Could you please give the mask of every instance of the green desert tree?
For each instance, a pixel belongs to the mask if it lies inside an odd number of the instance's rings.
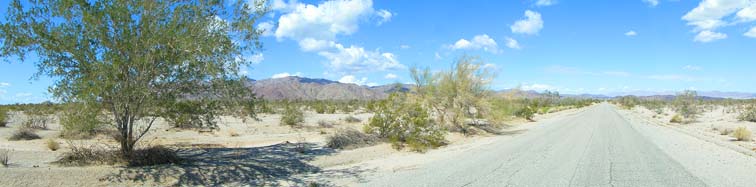
[[[243,85],[239,69],[251,63],[245,56],[255,55],[262,46],[258,38],[263,31],[254,27],[256,21],[268,11],[266,2],[239,0],[232,2],[220,0],[181,1],[159,0],[88,1],[60,0],[22,2],[18,0],[9,3],[6,21],[0,24],[1,56],[6,59],[33,60],[39,70],[35,77],[46,75],[54,78],[54,84],[50,89],[51,93],[62,102],[77,102],[102,108],[112,119],[112,124],[118,132],[116,138],[120,144],[122,156],[131,156],[136,142],[148,132],[156,118],[160,118],[161,111],[183,100],[211,100],[220,101],[224,104],[232,104],[255,99]]]
[[[684,118],[684,120],[691,121],[695,120],[695,119],[699,113],[699,111],[697,107],[700,102],[697,97],[697,92],[689,90],[685,90],[684,92],[678,93],[673,103],[676,112]]]

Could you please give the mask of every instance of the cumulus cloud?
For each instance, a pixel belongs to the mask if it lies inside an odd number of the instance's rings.
[[[629,37],[635,36],[638,34],[634,31],[632,30],[630,31],[629,31],[623,34],[626,36],[631,36]]]
[[[752,27],[750,30],[745,33],[744,32],[744,36],[750,37],[752,38],[756,38],[756,27]]]
[[[387,79],[396,79],[398,76],[397,75],[392,73],[389,73],[385,75],[384,78]]]
[[[508,37],[504,39],[506,40],[506,45],[508,48],[515,49],[519,49],[521,48],[518,41],[512,38]]]
[[[727,35],[723,33],[708,31],[710,30],[705,30],[700,32],[695,36],[694,41],[704,43],[706,43],[718,40],[727,38]]]
[[[283,72],[283,73],[274,74],[271,78],[275,79],[279,78],[283,78],[293,76],[302,76],[302,73],[301,72],[297,72],[293,74],[291,74],[287,72]]]
[[[701,42],[708,42],[727,38],[726,34],[714,31],[723,27],[736,25],[742,23],[751,22],[756,20],[756,1],[748,0],[703,0],[693,9],[685,14],[682,19],[686,21],[688,25],[694,26],[694,31],[699,33],[695,36],[694,41]]]
[[[450,49],[455,50],[478,50],[482,49],[482,50],[496,54],[500,52],[498,45],[495,40],[491,38],[485,34],[475,36],[470,40],[464,39],[460,39],[453,44],[446,46]]]
[[[0,82],[0,87],[6,87],[11,86],[11,84],[6,82]]]
[[[278,39],[289,39],[297,41],[301,49],[306,52],[314,52],[330,61],[326,64],[334,70],[341,73],[355,71],[360,72],[400,68],[405,67],[397,61],[396,56],[392,53],[375,50],[366,50],[362,47],[353,45],[347,47],[335,40],[338,35],[350,35],[357,32],[361,21],[377,17],[379,25],[389,21],[395,15],[387,10],[374,10],[372,0],[337,0],[325,1],[317,5],[301,3],[296,1],[285,2],[281,0],[276,0],[271,5],[272,9],[282,13],[278,20],[278,24],[273,35]]]
[[[540,13],[529,10],[526,10],[524,14],[525,18],[526,19],[519,20],[514,23],[510,28],[513,33],[526,34],[533,35],[538,33],[543,27],[543,21]]]
[[[396,57],[393,53],[383,52],[378,50],[370,51],[358,46],[345,47],[340,44],[336,44],[333,50],[322,51],[317,53],[329,60],[328,66],[334,70],[340,72],[362,72],[375,71],[394,70],[406,68],[404,65],[400,64]]]
[[[363,85],[367,82],[367,78],[366,77],[362,77],[361,79],[356,78],[354,75],[346,75],[342,77],[338,80],[338,82],[345,83],[357,84],[358,85]]]
[[[656,7],[659,3],[659,1],[657,0],[643,0],[643,2],[647,3],[649,6]]]
[[[536,3],[537,6],[548,6],[556,4],[557,1],[555,0],[537,0]]]

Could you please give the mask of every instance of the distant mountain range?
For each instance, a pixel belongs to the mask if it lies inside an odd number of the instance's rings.
[[[409,91],[412,85],[406,84],[392,84],[377,86],[366,86],[349,83],[343,83],[326,79],[317,79],[294,76],[259,80],[248,80],[246,85],[252,88],[255,93],[265,99],[272,100],[280,100],[284,99],[295,100],[373,100],[386,98],[391,92],[402,91]],[[645,92],[638,91],[632,92],[611,93],[605,95],[599,94],[562,94],[563,97],[600,99],[609,99],[621,96],[629,95],[633,95],[641,97],[659,99],[674,99],[676,92]],[[756,93],[729,92],[713,91],[699,91],[698,94],[702,99],[719,99],[723,98],[742,99],[752,99],[756,98]],[[499,96],[512,97],[524,97],[529,98],[542,96],[542,93],[526,90],[515,90],[507,89],[494,92]]]
[[[264,99],[271,100],[280,100],[284,99],[295,100],[373,100],[386,98],[389,93],[396,91],[408,91],[410,85],[399,85],[398,87],[394,84],[371,87],[348,83],[342,83],[335,81],[324,79],[316,79],[294,76],[260,80],[250,80],[247,84],[256,94]]]

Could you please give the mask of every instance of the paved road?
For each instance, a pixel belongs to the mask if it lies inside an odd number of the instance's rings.
[[[694,176],[679,163],[666,154],[633,125],[622,117],[613,106],[606,104],[599,104],[579,113],[555,121],[538,124],[544,126],[519,135],[514,138],[498,141],[487,146],[474,149],[453,158],[435,161],[411,170],[404,170],[377,177],[362,185],[371,186],[684,186],[688,187],[707,186],[702,180]]]

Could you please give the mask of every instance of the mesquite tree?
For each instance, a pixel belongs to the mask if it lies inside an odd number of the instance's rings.
[[[99,1],[59,0],[42,1],[32,0],[25,2],[15,0],[10,3],[5,22],[0,25],[0,39],[2,43],[0,58],[21,60],[33,59],[40,71],[34,76],[47,75],[54,78],[54,85],[50,89],[51,93],[62,102],[77,102],[102,108],[104,114],[112,116],[111,122],[119,132],[117,137],[123,156],[130,156],[137,141],[147,133],[155,120],[167,109],[179,102],[188,101],[204,101],[231,105],[237,103],[254,101],[254,97],[244,86],[238,69],[252,63],[243,57],[259,52],[261,45],[258,39],[262,31],[255,28],[255,22],[268,11],[265,1],[249,2],[245,0],[230,2],[219,0],[103,0]]]

